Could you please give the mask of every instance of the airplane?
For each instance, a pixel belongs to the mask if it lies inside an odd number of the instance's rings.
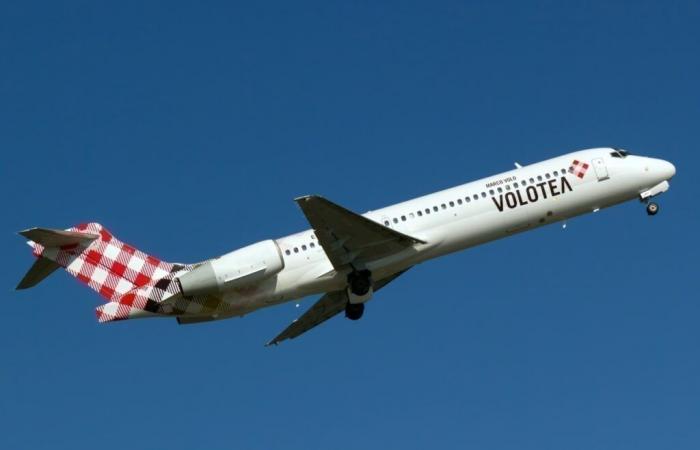
[[[99,223],[80,224],[66,230],[33,228],[19,232],[28,240],[36,260],[16,289],[26,289],[37,284],[60,267],[97,292],[107,301],[95,309],[99,323],[150,317],[174,317],[179,324],[191,324],[242,316],[256,310],[313,295],[324,294],[317,302],[266,345],[276,344],[296,337],[342,312],[351,321],[363,317],[365,305],[375,293],[415,265],[451,253],[636,199],[645,204],[648,215],[657,215],[660,206],[650,200],[667,191],[676,172],[674,165],[664,160],[633,155],[619,148],[603,147],[578,151],[526,166],[516,163],[513,170],[359,215],[315,194],[295,199],[312,228],[277,239],[265,240],[197,264],[181,264],[165,262],[122,242]]]

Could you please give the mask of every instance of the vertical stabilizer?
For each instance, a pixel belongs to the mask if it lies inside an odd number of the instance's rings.
[[[43,228],[33,228],[19,233],[27,239],[37,260],[16,288],[25,289],[36,285],[59,267],[63,267],[65,271],[98,293],[108,302],[104,306],[98,307],[96,313],[100,322],[126,319],[147,315],[160,314],[160,301],[179,292],[179,288],[174,279],[177,273],[189,270],[188,266],[163,261],[119,240],[99,223],[88,223],[75,226],[67,230],[58,230]]]

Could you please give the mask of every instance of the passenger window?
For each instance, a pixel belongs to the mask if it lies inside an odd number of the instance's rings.
[[[450,201],[449,204],[450,207],[454,207],[455,203],[454,205],[454,201]]]
[[[479,195],[478,194],[474,194],[473,197],[473,198],[475,201],[479,199]]]
[[[510,185],[506,185],[505,188],[508,192],[511,188],[511,187]]]
[[[418,210],[420,211],[417,211],[417,215],[420,217],[422,217],[422,211]]]
[[[406,221],[406,216],[403,216],[402,214],[401,219],[402,221]]]
[[[543,181],[541,180],[543,179],[541,175],[539,175],[538,177],[537,175],[537,180],[539,181]]]
[[[546,173],[545,176],[546,179],[550,179],[551,177],[552,176],[548,173]]]
[[[390,224],[391,223],[387,220],[385,220],[384,223],[385,226],[389,226]]]
[[[444,204],[441,204],[441,208],[444,209],[448,208],[447,207],[446,204],[442,203]]]
[[[553,173],[553,176],[556,177],[558,176],[558,172],[556,169]]]
[[[409,218],[414,219],[415,217],[414,213],[410,213],[409,216]]]
[[[462,203],[463,203],[461,198],[457,200],[458,205],[462,205]]]
[[[315,248],[315,243],[313,242],[311,242],[310,245],[311,248]]]
[[[534,184],[535,182],[534,178],[530,178],[529,181],[530,184]]]
[[[439,209],[438,206],[434,206],[433,209],[434,212],[438,212]]]
[[[486,192],[482,192],[481,194],[482,198],[486,198],[487,196]]]
[[[503,191],[504,190],[500,187],[497,188],[498,193],[502,193]]]
[[[395,224],[399,223],[398,222],[398,219],[397,218],[393,218],[394,225]]]
[[[517,188],[519,187],[519,183],[518,182],[514,182],[514,186],[513,184],[514,188],[518,189]]]
[[[489,194],[493,196],[495,193],[493,189],[491,189],[490,191],[489,189]]]
[[[425,211],[426,214],[430,214],[430,208],[426,208]]]
[[[294,247],[294,253],[298,253],[299,251],[300,250],[296,247]]]
[[[286,252],[285,253],[286,255],[290,255],[291,253],[292,252],[288,249],[284,251]]]
[[[302,247],[301,247],[303,251],[306,251],[307,249],[306,245],[302,245]]]
[[[468,204],[471,200],[471,197],[465,197],[465,200]]]

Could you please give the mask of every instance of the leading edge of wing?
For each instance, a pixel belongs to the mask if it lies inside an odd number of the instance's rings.
[[[309,218],[307,212],[309,209],[306,205],[313,206],[314,201],[322,206],[330,208],[341,214],[348,215],[351,220],[357,220],[363,222],[367,226],[373,228],[377,231],[384,233],[388,233],[396,237],[410,242],[413,244],[427,244],[422,240],[406,234],[397,231],[383,225],[345,208],[319,195],[308,195],[295,198],[294,200],[301,208],[305,215]],[[311,225],[314,226],[313,222]]]
[[[413,247],[418,244],[426,244],[421,240],[401,233],[354,212],[346,209],[320,196],[312,195],[297,198],[296,201],[313,229],[319,242],[336,271],[363,264],[402,252]]]

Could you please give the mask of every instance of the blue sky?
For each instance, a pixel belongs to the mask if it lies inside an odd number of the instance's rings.
[[[698,270],[698,119],[700,115],[700,4],[696,2],[605,2],[256,2],[199,2],[5,2],[0,8],[0,127],[3,249],[0,283],[6,289],[0,333],[0,448],[26,449],[221,448],[262,449],[444,448],[516,449],[696,449],[700,443],[700,309],[696,289]],[[99,221],[127,242],[169,261],[196,262],[262,239],[279,237],[308,227],[292,198],[317,192],[353,210],[364,211],[451,186],[569,151],[603,144],[673,161],[679,170],[654,219],[634,202],[571,221],[567,229],[551,226],[418,266],[377,295],[358,324],[337,318],[302,337],[275,348],[262,347],[315,299],[264,310],[243,318],[182,328],[170,319],[98,325],[93,315],[100,298],[60,272],[31,291],[12,290],[33,260],[16,231],[32,226],[63,227],[90,220]]]

